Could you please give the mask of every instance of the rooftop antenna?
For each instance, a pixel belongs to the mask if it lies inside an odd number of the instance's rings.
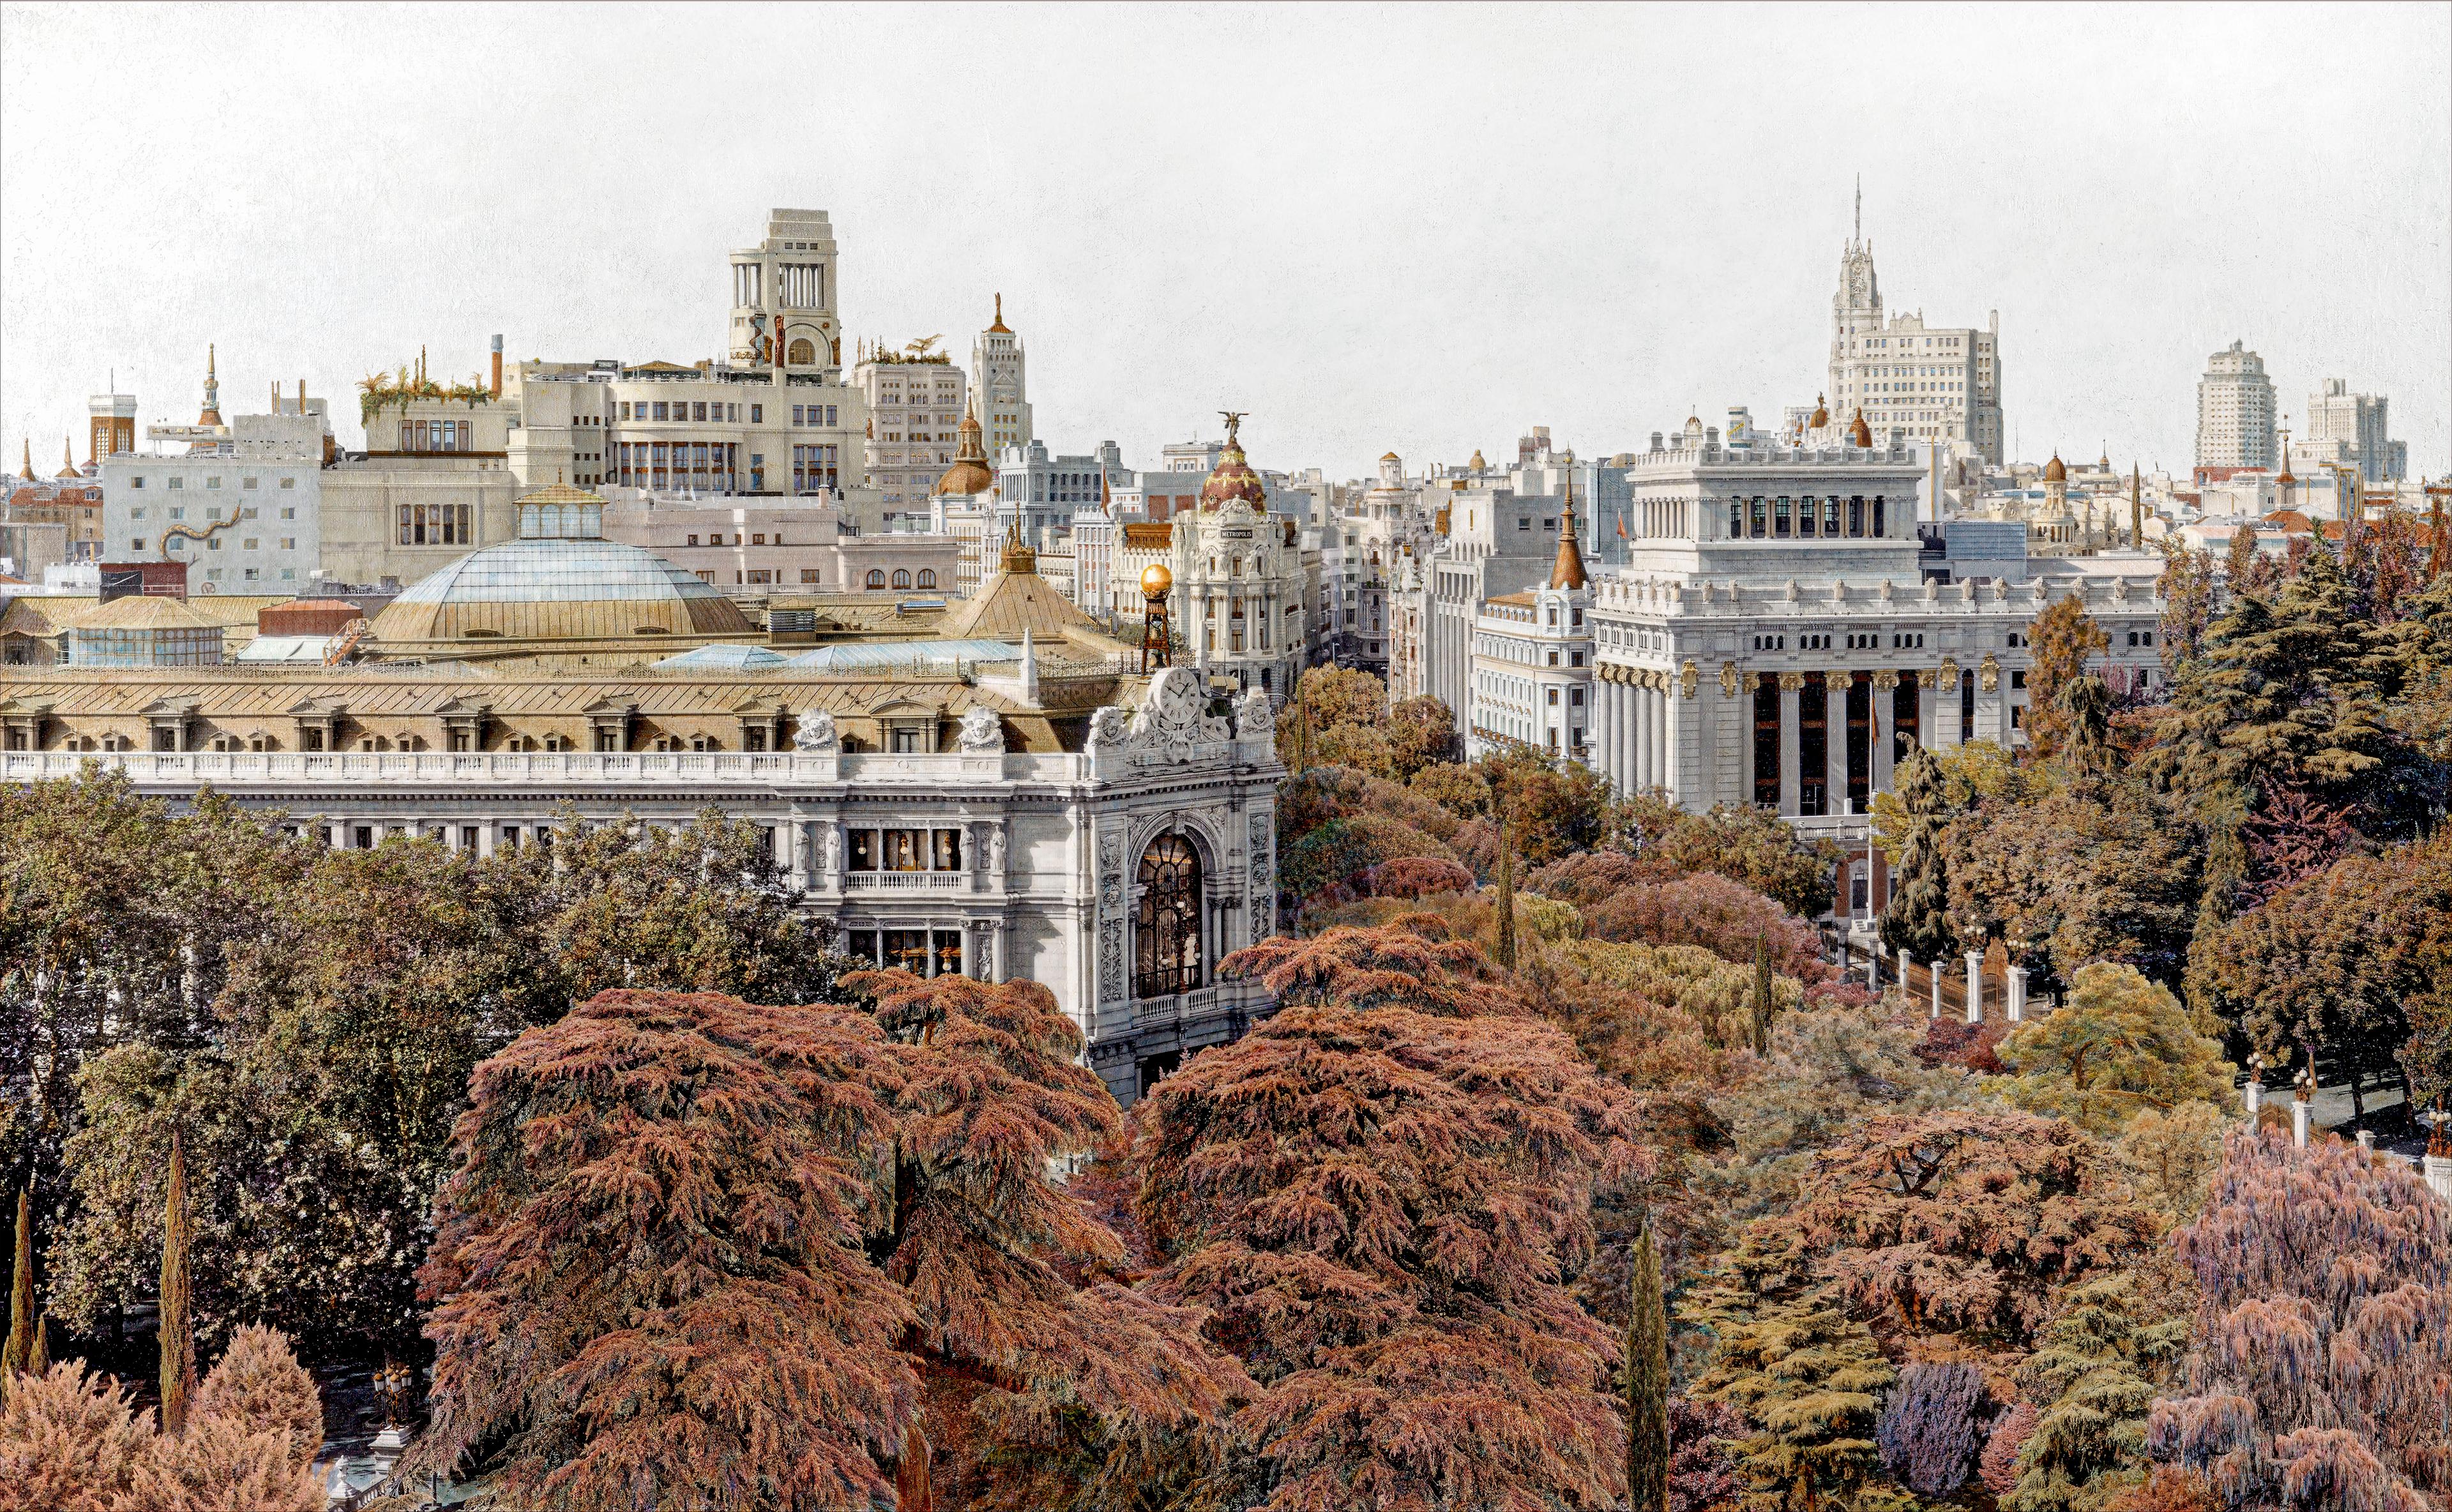
[[[1861,224],[1861,171],[1855,177],[1854,231],[1855,240],[1861,243],[1862,238]]]

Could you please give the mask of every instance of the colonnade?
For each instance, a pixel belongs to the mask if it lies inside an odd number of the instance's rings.
[[[1681,747],[1680,690],[1673,674],[1604,662],[1597,668],[1592,688],[1596,703],[1592,738],[1597,765],[1621,795],[1665,789],[1675,795],[1681,786],[1676,772],[1676,756]]]

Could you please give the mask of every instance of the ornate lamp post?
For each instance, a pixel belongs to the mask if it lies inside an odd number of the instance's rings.
[[[1162,668],[1170,664],[1171,617],[1167,599],[1172,586],[1172,573],[1163,563],[1153,563],[1141,574],[1140,584],[1144,599],[1144,612],[1140,672],[1144,677],[1155,667]]]

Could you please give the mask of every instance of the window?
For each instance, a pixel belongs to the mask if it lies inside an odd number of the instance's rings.
[[[931,569],[922,569],[918,573],[917,587],[923,589],[932,589],[938,586],[937,574]],[[813,575],[807,580],[816,580]]]
[[[1142,855],[1137,874],[1139,895],[1135,913],[1134,996],[1154,997],[1193,990],[1200,985],[1202,968],[1200,928],[1202,883],[1199,856],[1188,838],[1178,834],[1160,835]]]
[[[820,569],[812,567],[801,567],[800,571],[800,582],[805,585],[811,585],[820,584],[821,580]]]
[[[750,407],[752,423],[762,423],[762,403],[752,403]]]
[[[697,547],[700,543],[700,539],[698,535],[691,534],[686,537],[686,544],[691,547]]]
[[[884,588],[886,584],[885,573],[880,569],[870,569],[865,578],[865,586],[872,590],[880,590]]]
[[[294,488],[296,480],[289,477],[285,477],[279,480],[279,488],[286,490]],[[292,518],[286,510],[284,518]]]
[[[172,476],[168,481],[167,486],[175,490],[184,488],[184,477]]]
[[[897,589],[908,589],[911,585],[911,575],[907,569],[896,569],[892,576],[892,586]]]

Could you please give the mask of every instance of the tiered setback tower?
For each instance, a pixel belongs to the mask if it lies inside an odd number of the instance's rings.
[[[764,240],[758,245],[731,253],[730,360],[735,366],[772,366],[779,355],[787,370],[815,372],[839,365],[840,323],[837,317],[837,248],[826,211],[780,208],[771,211]],[[781,351],[775,352],[777,323],[781,324]]]

